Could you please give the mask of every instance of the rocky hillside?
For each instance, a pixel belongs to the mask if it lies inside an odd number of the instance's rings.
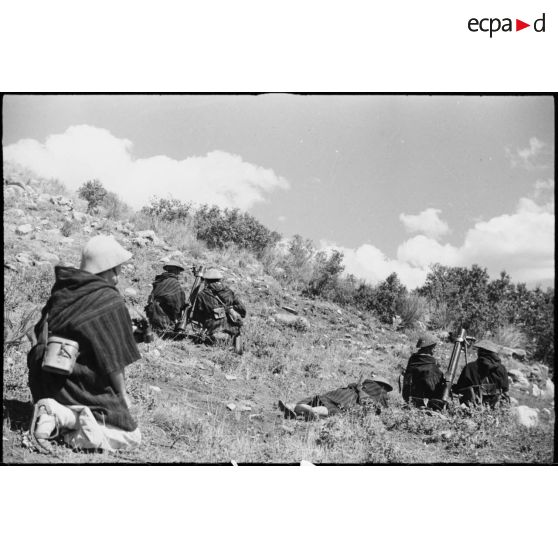
[[[144,230],[136,217],[124,222],[86,214],[86,203],[65,192],[58,183],[6,172],[4,187],[4,290],[5,304],[3,422],[3,458],[5,462],[229,462],[415,462],[550,462],[552,458],[554,419],[554,386],[548,366],[524,360],[523,352],[507,348],[502,356],[512,381],[512,411],[458,412],[448,416],[403,410],[396,380],[412,351],[419,331],[400,331],[380,325],[374,316],[322,301],[302,298],[265,274],[259,261],[249,254],[233,250],[209,251],[177,230]],[[245,330],[246,352],[239,357],[225,343],[213,348],[197,345],[188,340],[172,341],[159,339],[139,346],[143,358],[127,370],[129,390],[144,438],[141,449],[122,455],[77,453],[61,447],[55,456],[38,455],[30,449],[26,432],[31,411],[24,357],[31,346],[24,331],[34,323],[52,285],[54,264],[79,265],[80,248],[92,234],[111,234],[135,255],[129,264],[124,266],[119,287],[132,313],[141,312],[151,289],[151,282],[166,261],[178,256],[188,264],[220,266],[230,286],[241,295],[249,310]],[[337,387],[376,373],[393,381],[390,409],[378,415],[366,408],[316,423],[284,420],[277,408],[277,399],[292,401]],[[445,332],[437,332],[440,338],[438,356],[444,369],[452,349]],[[193,277],[184,274],[184,289],[188,291]]]

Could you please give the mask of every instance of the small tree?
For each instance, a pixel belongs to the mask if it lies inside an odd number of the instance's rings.
[[[79,197],[86,200],[88,204],[87,209],[88,213],[97,213],[99,208],[107,194],[107,191],[98,179],[94,179],[86,182],[79,188],[78,193]]]
[[[392,319],[398,312],[398,307],[401,303],[401,299],[407,295],[407,289],[401,282],[394,271],[382,282],[377,285],[375,289],[375,294],[373,304],[373,309],[381,320],[386,323],[391,323]]]
[[[325,298],[331,298],[337,288],[340,276],[344,269],[343,263],[343,254],[337,250],[333,250],[329,257],[323,252],[318,252],[315,257],[314,268],[314,273],[304,293],[313,296],[319,296]]]

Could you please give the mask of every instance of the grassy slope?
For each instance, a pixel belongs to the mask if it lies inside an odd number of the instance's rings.
[[[553,418],[528,431],[515,425],[507,413],[477,413],[471,417],[460,416],[445,418],[401,409],[402,401],[397,391],[392,392],[392,407],[378,416],[369,408],[315,423],[283,420],[276,406],[279,398],[289,401],[344,385],[372,372],[389,377],[395,385],[399,370],[411,353],[414,334],[396,332],[381,326],[373,316],[365,315],[324,302],[300,298],[263,273],[258,263],[251,256],[231,251],[220,253],[204,250],[174,226],[165,232],[171,249],[182,248],[186,262],[224,266],[229,283],[246,301],[249,313],[245,329],[246,353],[238,357],[225,346],[209,348],[182,341],[157,340],[150,345],[140,344],[143,359],[127,369],[129,390],[144,439],[141,448],[123,455],[77,453],[61,447],[56,456],[41,456],[26,447],[24,432],[28,425],[30,408],[26,377],[25,355],[31,345],[26,341],[4,351],[4,391],[3,460],[8,463],[37,462],[143,462],[298,462],[302,460],[329,463],[396,462],[414,463],[447,462],[551,462],[552,454]],[[6,198],[4,217],[4,260],[11,262],[18,252],[45,250],[59,254],[66,263],[77,265],[81,246],[91,234],[79,229],[72,236],[73,242],[44,229],[59,228],[64,215],[49,202],[39,202],[36,209],[29,209],[29,198],[20,195]],[[119,288],[133,286],[139,295],[127,303],[141,310],[150,291],[152,278],[160,271],[160,258],[170,252],[160,247],[133,248],[129,236],[114,232],[114,222],[105,222],[98,232],[111,232],[134,253],[133,269],[124,269]],[[52,270],[33,267],[17,273],[5,269],[6,307],[17,292],[19,300],[12,314],[17,317],[27,307],[44,304],[52,283]],[[311,322],[306,332],[276,323],[273,317],[284,304],[294,308]],[[43,229],[23,238],[13,233],[14,226],[27,221]],[[512,393],[521,403],[541,407],[550,405],[512,388]],[[438,356],[446,367],[452,346],[441,345]],[[23,208],[25,217],[17,217],[9,209]],[[187,290],[192,281],[190,275],[183,279]],[[234,412],[226,408],[229,402],[236,405]],[[46,218],[50,224],[39,225]]]

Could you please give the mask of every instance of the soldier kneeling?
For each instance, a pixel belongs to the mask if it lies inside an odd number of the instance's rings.
[[[222,331],[232,338],[236,352],[242,352],[242,347],[240,339],[243,320],[246,315],[246,308],[242,302],[231,289],[222,283],[223,274],[218,269],[210,269],[203,275],[204,283],[203,289],[198,294],[192,310],[191,320],[199,323],[202,327],[207,341],[211,344],[216,342],[215,334]]]

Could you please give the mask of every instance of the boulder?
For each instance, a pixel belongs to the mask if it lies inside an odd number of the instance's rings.
[[[548,377],[548,367],[539,364],[535,364],[530,367],[526,369],[526,374],[528,379],[534,382],[539,382],[543,383]]]
[[[30,265],[32,261],[31,255],[28,253],[24,252],[22,253],[18,253],[15,258],[17,262],[24,264]]]
[[[48,269],[53,267],[53,265],[51,262],[47,261],[35,261],[34,264],[37,267],[41,269]]]
[[[519,425],[529,428],[533,427],[537,425],[539,421],[539,410],[523,405],[511,408],[511,412],[517,421]]]
[[[59,206],[73,207],[73,201],[68,198],[60,195],[58,196],[51,196],[51,202],[56,205]]]
[[[515,383],[517,383],[523,386],[527,386],[529,385],[529,381],[528,380],[523,373],[523,372],[518,369],[513,369],[508,371],[508,375],[512,380]]]
[[[532,386],[532,395],[535,397],[540,397],[542,393],[542,390],[535,384],[533,385]]]
[[[513,355],[513,349],[512,349],[508,347],[501,346],[499,352],[500,354],[505,356],[508,357],[512,357]]]
[[[305,330],[309,329],[310,325],[309,321],[306,318],[287,313],[277,313],[274,317],[277,322],[287,325],[296,329]]]
[[[512,349],[512,357],[513,357],[521,361],[525,359],[527,355],[526,351],[523,349],[519,349],[515,348],[517,349]]]
[[[139,231],[136,233],[137,237],[149,239],[153,241],[157,238],[155,232],[152,230],[142,230],[144,231]]]
[[[545,385],[545,386],[541,393],[541,397],[546,400],[554,400],[555,392],[555,387],[553,382],[549,379],[547,379]]]
[[[17,218],[21,218],[25,216],[25,211],[19,208],[13,208],[6,211],[6,215]]]
[[[24,224],[17,227],[15,232],[20,235],[26,235],[32,232],[34,227],[30,224]]]
[[[59,256],[53,253],[47,252],[38,252],[37,254],[36,252],[37,259],[42,262],[48,262],[52,264],[53,265],[57,265],[60,260]]]
[[[133,244],[134,244],[140,247],[144,247],[148,245],[149,244],[149,240],[145,238],[141,237],[136,237],[138,238],[133,239]]]
[[[87,214],[79,211],[73,211],[72,215],[73,215],[74,220],[76,220],[80,222],[86,222],[87,220]]]
[[[124,294],[127,296],[132,297],[136,297],[138,294],[137,290],[133,288],[129,287],[124,290]]]
[[[51,202],[51,195],[45,193],[41,193],[37,198],[37,201],[43,203]]]

